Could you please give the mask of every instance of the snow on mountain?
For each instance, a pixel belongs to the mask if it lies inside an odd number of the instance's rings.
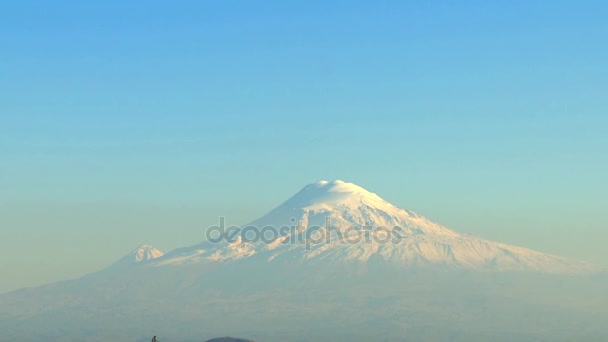
[[[117,265],[131,265],[140,263],[144,262],[161,257],[164,253],[152,246],[146,245],[141,245],[126,255],[114,264]]]
[[[231,234],[227,240],[214,243],[208,241],[194,246],[179,249],[153,261],[152,265],[188,264],[198,262],[231,262],[243,259],[259,260],[267,262],[313,263],[320,262],[331,264],[352,263],[367,263],[371,261],[381,261],[405,268],[432,266],[469,269],[509,271],[573,272],[589,270],[589,266],[583,263],[522,248],[457,233],[413,212],[396,207],[376,195],[355,184],[337,180],[332,182],[322,181],[308,185],[292,197],[267,214],[245,226],[239,232]]]

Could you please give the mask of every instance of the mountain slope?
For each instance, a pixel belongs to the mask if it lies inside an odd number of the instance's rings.
[[[224,239],[216,243],[208,242],[173,251],[150,263],[155,266],[204,262],[232,262],[243,259],[250,259],[268,262],[311,263],[321,262],[330,264],[384,262],[401,268],[434,267],[506,271],[577,272],[591,270],[590,266],[584,263],[458,233],[433,222],[426,218],[410,211],[396,207],[374,194],[357,185],[338,180],[332,182],[322,181],[308,185],[292,197],[267,214],[236,231],[226,234]]]

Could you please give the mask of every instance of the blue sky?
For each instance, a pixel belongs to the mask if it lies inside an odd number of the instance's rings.
[[[608,5],[601,1],[503,2],[481,1],[334,1],[265,1],[202,1],[126,3],[112,0],[95,3],[70,1],[6,3],[0,13],[0,274],[0,291],[72,277],[103,267],[143,242],[166,250],[197,242],[221,214],[231,223],[245,223],[261,215],[307,184],[322,179],[341,179],[361,185],[397,205],[419,212],[453,229],[548,252],[605,264],[608,218],[606,211],[608,160],[608,44]]]

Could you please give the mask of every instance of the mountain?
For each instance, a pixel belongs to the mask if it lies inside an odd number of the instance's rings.
[[[202,262],[233,262],[243,259],[255,259],[270,262],[342,264],[380,262],[402,268],[439,267],[449,268],[504,271],[535,271],[555,273],[563,273],[587,271],[593,268],[588,264],[455,232],[411,211],[394,206],[377,195],[355,184],[337,180],[332,182],[322,181],[308,185],[292,197],[264,216],[224,236],[223,240],[214,243],[209,241],[173,251],[151,262],[152,266],[172,265]]]
[[[141,245],[136,248],[117,261],[111,265],[103,271],[115,271],[120,270],[138,265],[142,265],[147,263],[155,259],[162,257],[164,253],[158,249],[152,246],[146,245]]]
[[[144,262],[161,257],[165,254],[164,253],[152,246],[146,245],[141,245],[119,260],[116,264],[119,265],[127,264],[130,265],[136,264]]]
[[[147,341],[155,334],[162,341],[201,341],[217,336],[247,336],[256,341],[510,341],[608,341],[608,299],[608,276],[583,263],[458,233],[413,212],[399,208],[357,185],[341,181],[321,181],[307,186],[272,211],[242,227],[215,227],[208,230],[209,240],[164,253],[151,246],[140,246],[106,269],[76,279],[0,294],[0,339],[8,341]]]

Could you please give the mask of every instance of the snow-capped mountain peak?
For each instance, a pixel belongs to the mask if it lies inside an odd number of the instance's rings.
[[[229,262],[253,258],[267,262],[294,262],[366,263],[371,260],[381,260],[400,267],[436,266],[471,269],[514,270],[557,272],[568,272],[589,268],[586,264],[526,249],[458,233],[413,212],[394,206],[377,195],[353,183],[337,180],[333,181],[320,181],[306,186],[293,196],[267,214],[248,224],[237,234],[216,242],[208,242],[176,250],[152,262],[155,266],[188,263],[203,261],[212,262]],[[318,239],[319,234],[323,234],[328,238]]]
[[[361,227],[369,224],[378,227],[383,227],[391,229],[397,226],[407,230],[415,226],[417,230],[453,236],[454,232],[430,221],[425,218],[410,211],[399,208],[386,201],[376,194],[365,189],[358,185],[340,180],[333,181],[321,181],[307,185],[297,193],[272,211],[247,225],[261,228],[268,225],[280,227],[291,222],[302,222],[307,226],[322,226],[326,224],[326,219],[330,218],[332,226],[338,228]]]
[[[135,264],[147,261],[158,258],[164,255],[164,253],[152,246],[148,245],[141,245],[136,248],[119,260],[116,264],[125,265],[131,264]]]
[[[323,180],[306,186],[299,192],[284,204],[286,207],[308,209],[318,209],[339,206],[358,205],[362,203],[373,205],[391,205],[382,199],[377,195],[353,183],[345,182],[341,180],[337,180],[329,182]]]

